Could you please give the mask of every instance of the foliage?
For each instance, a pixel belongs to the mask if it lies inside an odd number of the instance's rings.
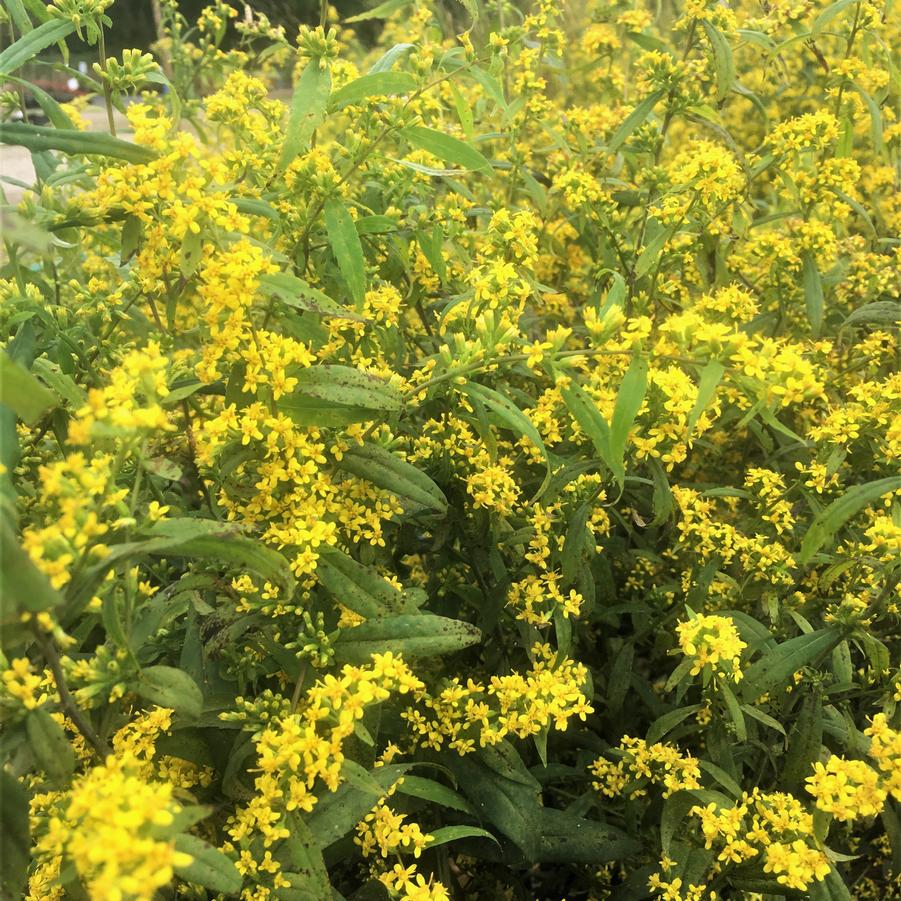
[[[38,181],[8,215],[2,276],[2,627],[3,892],[32,899],[271,898],[897,898],[901,871],[899,614],[901,397],[898,363],[898,222],[897,19],[870,0],[728,5],[698,0],[677,4],[465,4],[465,12],[394,0],[369,13],[387,24],[375,51],[324,8],[322,26],[292,33],[217,1],[194,24],[165,2],[161,65],[136,51],[107,59],[102,36],[119,9],[106,0],[5,1],[15,40],[0,56],[5,78],[61,42],[97,48],[96,85],[116,130],[115,108],[138,89],[119,135],[85,131],[77,110],[35,90],[51,125],[3,121],[0,137],[30,150]],[[269,86],[285,70],[296,87],[284,103]]]

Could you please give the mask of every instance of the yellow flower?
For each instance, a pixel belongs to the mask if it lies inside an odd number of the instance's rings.
[[[697,675],[708,665],[716,675],[738,682],[742,677],[740,665],[742,651],[748,646],[741,639],[731,619],[722,616],[701,614],[692,616],[689,620],[678,625],[676,630],[683,655],[692,660],[691,675]]]

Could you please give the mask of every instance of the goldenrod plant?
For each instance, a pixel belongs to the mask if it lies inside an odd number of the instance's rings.
[[[872,0],[715,0],[451,3],[392,0],[344,20],[328,5],[295,35],[246,4],[214,2],[193,23],[173,0],[160,2],[158,42],[110,56],[104,35],[132,4],[107,0],[4,0],[0,140],[31,153],[33,185],[6,176],[0,302],[0,437],[2,441],[2,897],[112,901],[239,898],[245,901],[579,899],[884,899],[901,897],[901,547],[898,122],[898,11]],[[71,51],[97,59],[81,80],[105,114],[88,129],[82,100],[62,105],[25,73],[68,70]],[[24,95],[42,107],[46,126],[17,114]]]

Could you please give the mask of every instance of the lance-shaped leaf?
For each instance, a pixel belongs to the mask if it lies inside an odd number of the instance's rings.
[[[454,774],[461,789],[466,794],[481,819],[490,823],[501,833],[514,842],[528,859],[533,860],[537,857],[541,832],[540,820],[542,811],[537,784],[533,787],[505,777],[484,762],[481,751],[464,757],[451,756],[447,761],[448,766]]]
[[[193,835],[183,834],[175,837],[175,847],[177,851],[190,855],[193,860],[189,865],[175,867],[175,872],[182,880],[228,895],[234,895],[240,892],[243,882],[243,878],[231,860],[221,851],[212,845]]]
[[[259,289],[265,294],[276,297],[287,305],[304,311],[314,313],[325,318],[342,318],[361,322],[365,320],[354,312],[343,307],[320,290],[313,287],[303,280],[289,273],[272,273],[261,276]]]
[[[332,198],[326,202],[324,209],[325,222],[329,241],[340,271],[358,313],[362,313],[367,285],[364,257],[361,242],[353,219],[344,204],[338,198]]]
[[[54,18],[29,31],[3,51],[0,55],[0,75],[7,75],[13,72],[40,53],[44,49],[64,39],[74,31],[75,27],[71,22]]]
[[[295,897],[304,901],[333,901],[334,898],[322,852],[313,834],[299,812],[295,811],[288,814],[286,818],[289,835],[279,846],[274,856],[282,865],[284,876],[290,883],[291,890],[294,894],[288,897]]]
[[[736,74],[732,49],[725,35],[709,21],[703,19],[702,23],[713,51],[717,90],[716,96],[718,100],[723,100],[731,90],[735,82]]]
[[[46,709],[40,708],[28,713],[25,721],[28,738],[39,767],[44,771],[54,784],[63,786],[75,770],[75,753],[62,728],[50,715]]]
[[[383,379],[348,366],[323,364],[309,367],[298,372],[295,394],[343,407],[358,407],[381,412],[396,412],[402,409],[403,401],[400,392]],[[290,407],[290,398],[282,398],[279,402],[279,407]]]
[[[491,165],[488,159],[468,144],[454,137],[424,126],[408,126],[400,132],[413,146],[425,151],[442,160],[453,165],[476,171],[490,172]]]
[[[405,72],[381,71],[366,74],[352,81],[332,94],[329,103],[329,110],[339,110],[346,106],[358,103],[370,97],[375,97],[407,93],[416,89],[416,79],[410,74]]]
[[[344,630],[334,646],[337,661],[359,664],[368,662],[375,653],[393,652],[406,658],[434,656],[458,651],[477,643],[481,636],[481,630],[469,623],[431,614],[423,613],[395,615],[374,619],[353,628]]]
[[[26,880],[31,854],[31,843],[29,813],[29,796],[22,784],[4,768],[0,770],[0,888],[5,897],[14,898],[21,897],[21,891]]]
[[[618,470],[624,472],[625,451],[629,433],[643,402],[647,387],[648,361],[645,357],[635,356],[624,377],[617,394],[610,430],[610,451]]]
[[[541,835],[539,840],[538,859],[546,863],[570,863],[592,865],[625,858],[637,852],[641,844],[617,827],[593,820],[589,820],[556,808],[542,808],[540,821]]]
[[[14,529],[5,516],[0,523],[0,622],[7,624],[18,621],[21,613],[26,611],[35,612],[48,610],[62,603],[62,597],[51,585],[46,575],[37,569],[29,556],[19,543]]]
[[[380,576],[374,570],[355,561],[338,548],[320,548],[316,574],[319,581],[334,597],[338,602],[359,615],[370,618],[416,610],[407,601],[404,594]]]
[[[865,507],[879,499],[901,488],[901,477],[895,476],[854,486],[830,504],[817,515],[809,527],[802,541],[798,561],[801,565],[808,563],[821,547],[832,539],[837,531],[853,516]]]
[[[421,507],[443,513],[447,508],[447,500],[436,484],[416,467],[402,459],[397,455],[377,445],[369,443],[347,450],[338,464],[339,468],[353,474]]]
[[[666,91],[662,89],[652,93],[637,105],[615,131],[608,144],[609,151],[614,152],[622,145],[637,128],[647,120],[657,102],[665,95]]]
[[[186,518],[173,518],[156,523],[145,539],[112,546],[107,556],[97,564],[84,570],[72,581],[67,592],[69,610],[76,609],[89,600],[108,571],[118,564],[143,555],[166,556],[216,560],[248,570],[281,587],[286,597],[294,593],[295,580],[287,560],[277,551],[264,545],[258,540],[247,537],[233,524]]]
[[[715,360],[710,360],[700,373],[697,397],[688,418],[687,426],[689,431],[693,430],[701,415],[713,398],[725,371],[723,364]]]
[[[308,827],[321,849],[325,849],[348,833],[371,809],[375,803],[372,794],[345,781],[334,793],[323,795],[310,815],[306,817]],[[388,764],[371,770],[370,775],[383,789],[386,794],[393,784],[405,774],[412,764]]]
[[[624,468],[614,455],[611,446],[611,428],[590,396],[575,382],[571,382],[561,393],[568,410],[592,444],[598,456],[608,467],[618,483],[622,484],[625,475]]]
[[[546,463],[546,475],[533,500],[537,499],[544,491],[551,477],[551,465],[547,450],[539,432],[526,415],[506,397],[493,389],[473,382],[468,382],[461,390],[482,403],[507,427],[529,439],[541,453]]]
[[[802,281],[808,318],[813,336],[817,338],[822,327],[824,312],[824,296],[821,278],[813,255],[809,252],[804,252],[803,259]]]
[[[146,163],[156,158],[156,152],[148,148],[116,138],[111,135],[103,133],[92,133],[19,123],[1,123],[0,128],[0,144],[7,144],[23,146],[35,153],[51,150],[57,150],[72,155],[91,155],[111,157],[133,163]]]
[[[331,87],[331,78],[328,69],[320,69],[319,60],[313,59],[306,66],[295,88],[292,98],[290,114],[283,145],[277,168],[277,172],[283,172],[298,155],[308,149],[313,133],[323,120],[326,110]]]
[[[142,697],[162,707],[168,707],[192,719],[200,718],[203,708],[203,695],[195,681],[185,672],[177,668],[164,665],[158,665],[143,668],[133,686],[134,691]]]
[[[43,413],[56,403],[55,395],[37,381],[27,369],[13,359],[3,350],[0,354],[0,402],[14,411],[26,424],[33,425]]]
[[[841,629],[834,627],[829,627],[792,638],[767,651],[754,663],[745,670],[743,678],[739,684],[742,700],[747,703],[751,703],[765,693],[788,685],[793,674],[804,667],[816,661],[833,649],[842,639]]]

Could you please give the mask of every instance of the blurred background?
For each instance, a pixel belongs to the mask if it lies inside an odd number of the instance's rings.
[[[117,0],[108,12],[114,23],[108,34],[107,46],[110,51],[118,52],[126,48],[146,49],[155,39],[156,34],[154,22],[154,0]],[[251,0],[249,5],[257,12],[266,14],[274,25],[284,25],[289,37],[293,37],[299,25],[319,23],[320,0]],[[329,5],[336,10],[342,19],[375,7],[381,0],[331,0]],[[178,6],[183,15],[190,21],[194,21],[205,6],[209,5],[209,0],[180,0]],[[241,13],[245,4],[240,0],[230,0],[230,4]]]

